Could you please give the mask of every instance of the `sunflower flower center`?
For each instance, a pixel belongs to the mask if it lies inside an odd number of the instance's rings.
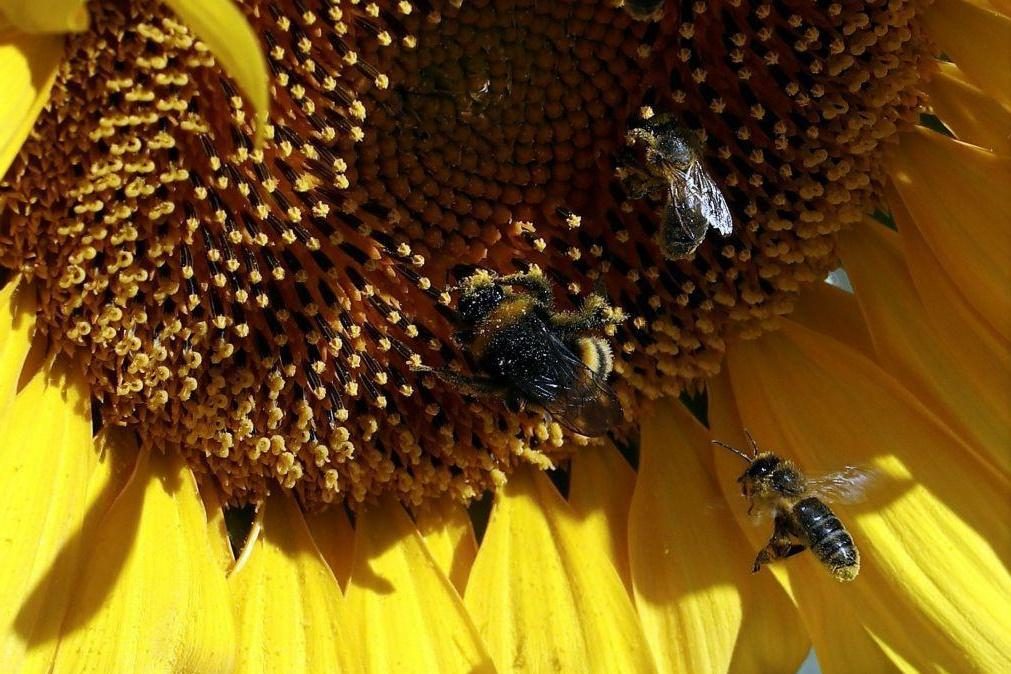
[[[554,280],[564,307],[599,283],[631,319],[614,332],[616,388],[633,420],[640,400],[681,391],[717,371],[727,340],[759,334],[790,310],[798,289],[836,266],[831,234],[875,205],[883,144],[916,116],[924,51],[915,2],[839,3],[816,9],[808,3],[668,3],[656,22],[635,21],[626,11],[601,2],[313,3],[245,2],[274,74],[274,102],[266,147],[255,150],[248,106],[205,47],[176,19],[145,2],[93,2],[93,31],[73,38],[47,110],[0,189],[0,261],[27,274],[40,286],[40,323],[52,339],[82,361],[107,422],[138,424],[145,442],[182,453],[235,503],[259,499],[276,480],[312,505],[392,491],[410,503],[445,492],[464,500],[497,483],[521,461],[543,464],[563,453],[564,431],[539,415],[511,415],[498,401],[471,400],[411,368],[416,364],[469,368],[447,308],[460,263],[508,274],[535,262]],[[657,249],[657,204],[625,194],[615,168],[627,127],[644,106],[672,115],[699,135],[707,167],[723,190],[735,217],[735,234],[725,239],[713,236],[689,260],[669,261]]]

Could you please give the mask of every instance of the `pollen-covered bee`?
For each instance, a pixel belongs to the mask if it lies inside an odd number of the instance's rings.
[[[667,114],[657,114],[635,121],[626,134],[626,148],[619,154],[617,174],[627,194],[633,199],[649,198],[662,203],[658,215],[660,224],[656,240],[666,258],[674,260],[690,256],[700,246],[711,227],[725,236],[733,232],[733,222],[729,207],[719,188],[704,167],[699,146],[693,134],[679,127],[673,117]]]
[[[616,396],[606,382],[614,364],[610,346],[599,334],[605,327],[622,320],[621,311],[610,306],[601,293],[589,294],[579,311],[561,312],[555,310],[551,285],[538,267],[532,267],[528,272],[498,277],[482,269],[466,278],[459,286],[460,293],[457,310],[460,326],[457,339],[470,353],[479,372],[465,375],[445,369],[415,368],[432,372],[469,395],[501,397],[511,411],[517,412],[529,405],[542,409],[562,425],[584,436],[599,436],[610,430],[621,419],[621,408]]]
[[[738,479],[744,496],[749,502],[749,516],[757,508],[762,512],[770,512],[774,518],[774,531],[767,545],[757,555],[752,569],[756,573],[766,563],[790,557],[808,548],[836,579],[842,582],[852,581],[859,573],[860,557],[853,539],[840,520],[820,496],[852,501],[859,498],[869,475],[853,467],[816,479],[811,479],[802,474],[793,463],[770,452],[760,452],[753,438],[747,433],[752,452],[750,456],[738,449],[718,441],[713,442],[731,451],[745,459],[750,464]]]
[[[664,0],[625,0],[623,7],[631,17],[639,21],[653,21],[658,20],[663,13]]]

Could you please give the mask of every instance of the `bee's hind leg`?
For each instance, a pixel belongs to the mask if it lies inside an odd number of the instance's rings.
[[[426,366],[420,365],[412,367],[412,371],[423,374],[428,373],[432,374],[441,380],[457,388],[459,393],[476,397],[484,397],[503,394],[504,388],[489,377],[462,374],[445,368],[433,368]]]
[[[776,560],[788,558],[805,550],[806,546],[796,543],[792,540],[788,531],[788,524],[785,519],[777,516],[773,534],[766,546],[757,555],[753,565],[753,572],[758,572],[762,566]]]
[[[612,307],[605,297],[598,293],[589,294],[578,311],[557,313],[551,316],[551,324],[566,335],[572,337],[591,332],[596,332],[609,325],[619,323],[624,317],[621,311]]]

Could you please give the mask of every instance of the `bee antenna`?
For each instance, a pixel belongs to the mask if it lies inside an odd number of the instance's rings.
[[[741,450],[726,443],[716,440],[711,440],[712,444],[717,445],[726,449],[730,451],[739,456],[749,463],[753,462],[753,458],[749,456]]]
[[[749,442],[752,452],[752,457],[757,457],[759,452],[759,448],[757,443],[748,428],[744,428],[743,431],[747,438]]]

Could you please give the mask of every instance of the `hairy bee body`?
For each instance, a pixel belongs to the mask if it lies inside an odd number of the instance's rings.
[[[658,114],[632,122],[626,136],[626,147],[619,153],[617,173],[628,196],[633,199],[648,199],[661,204],[657,214],[659,227],[656,238],[658,246],[667,259],[674,260],[690,257],[703,242],[710,229],[715,229],[725,237],[733,232],[733,222],[729,207],[719,187],[706,170],[703,161],[701,148],[694,135],[679,126],[670,114]]]
[[[553,380],[559,389],[569,390],[577,384],[583,372],[577,369],[558,368],[556,350],[551,341],[544,339],[545,328],[550,320],[549,309],[535,302],[529,295],[517,294],[503,299],[501,303],[475,326],[474,338],[470,345],[470,350],[482,372],[498,380],[546,381]],[[574,338],[569,346],[594,376],[602,380],[608,378],[613,363],[609,346],[605,340],[595,336],[580,336]],[[525,393],[510,387],[506,402],[510,408],[517,409],[527,402],[542,406],[550,404],[553,390],[537,388]]]
[[[792,506],[790,513],[796,525],[796,535],[804,541],[821,563],[827,567],[838,580],[845,581],[853,580],[859,572],[860,561],[858,551],[852,538],[840,520],[826,504],[817,497],[808,497],[797,502]]]
[[[460,329],[456,339],[468,349],[478,371],[470,376],[444,370],[434,370],[436,374],[468,394],[500,397],[511,411],[517,412],[530,405],[540,408],[561,424],[583,435],[592,436],[604,434],[619,421],[621,410],[616,396],[605,383],[612,369],[613,359],[609,344],[596,332],[620,319],[620,313],[610,307],[601,295],[591,294],[578,312],[559,312],[554,309],[551,287],[539,270],[497,278],[486,272],[475,273],[463,282],[458,307]]]
[[[770,452],[759,453],[756,446],[751,457],[724,444],[751,463],[738,479],[744,496],[750,501],[749,514],[756,509],[773,513],[774,531],[767,545],[757,554],[752,570],[756,572],[766,563],[792,556],[809,548],[815,556],[839,581],[848,582],[858,575],[860,567],[860,555],[852,537],[830,507],[817,494],[812,481],[807,479],[793,463]]]

